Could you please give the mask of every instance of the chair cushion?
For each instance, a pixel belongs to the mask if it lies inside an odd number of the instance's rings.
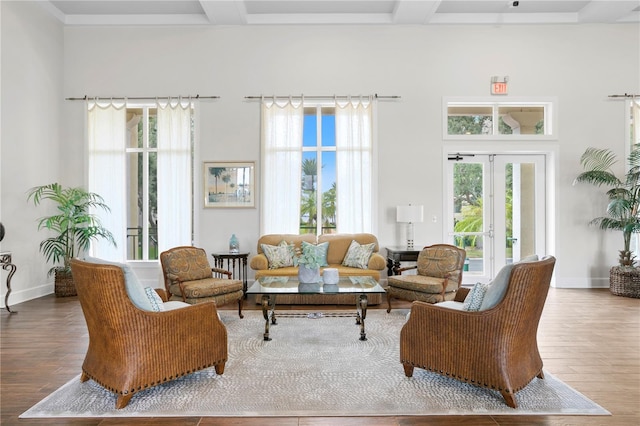
[[[388,284],[390,287],[394,287],[412,291],[416,291],[426,293],[438,294],[442,293],[442,289],[445,278],[434,277],[418,275],[399,275],[397,276],[392,276],[388,278]],[[457,291],[458,286],[457,282],[449,280],[447,284],[446,293]]]
[[[184,290],[185,294],[184,295],[187,299],[191,299],[216,296],[235,292],[239,290],[242,291],[243,287],[242,281],[236,280],[217,278],[209,278],[193,281],[187,281],[183,283]],[[178,284],[170,285],[170,290],[171,294],[179,296],[182,295],[180,287]]]
[[[328,266],[327,259],[327,255],[329,246],[329,242],[320,243],[316,245],[303,241],[302,244],[302,250],[308,250],[309,247],[315,249],[317,254],[320,258],[320,265],[318,266],[324,267]]]
[[[110,265],[119,267],[123,270],[125,282],[125,287],[130,300],[138,308],[147,311],[154,311],[153,306],[148,297],[142,285],[129,265],[93,257],[85,257],[84,259],[86,262],[99,264]]]
[[[171,282],[182,281],[180,282],[210,278],[212,275],[212,270],[207,258],[206,253],[203,249],[194,247],[184,247],[179,250],[172,251],[164,253],[164,262],[166,269],[166,274]]]
[[[481,311],[493,308],[495,306],[502,300],[506,292],[512,270],[516,264],[539,260],[537,255],[532,255],[521,259],[520,261],[506,265],[501,269],[493,280],[489,283],[480,307]]]
[[[163,309],[164,311],[168,311],[182,308],[191,306],[191,304],[186,303],[179,301],[170,301],[163,303]]]
[[[275,246],[264,244],[261,245],[262,250],[268,260],[269,265],[269,269],[275,269],[285,267],[293,266],[294,262],[293,261],[295,254],[294,249],[294,245],[290,244],[283,240],[279,245]]]
[[[468,311],[479,311],[488,288],[490,284],[477,282],[473,287],[466,297],[463,303],[463,310]]]
[[[451,300],[440,302],[433,305],[436,306],[451,309],[461,311],[463,310],[463,303]]]
[[[342,263],[343,267],[344,266],[354,267],[362,269],[367,269],[368,267],[369,260],[375,248],[375,243],[366,244],[362,245],[356,241],[352,240],[346,255]]]
[[[460,260],[460,254],[456,251],[451,250],[444,248],[432,248],[423,250],[419,255],[417,261],[417,272],[419,275],[423,275],[443,278],[455,271]]]

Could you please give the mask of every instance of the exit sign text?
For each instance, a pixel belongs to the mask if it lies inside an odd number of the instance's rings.
[[[507,82],[492,82],[491,85],[491,94],[496,95],[505,95],[508,93],[507,86]]]

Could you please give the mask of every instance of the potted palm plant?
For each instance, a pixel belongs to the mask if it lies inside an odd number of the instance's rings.
[[[604,186],[610,188],[606,193],[609,200],[606,215],[593,219],[590,224],[595,225],[604,230],[622,231],[624,244],[623,249],[619,251],[619,265],[612,267],[610,271],[610,289],[612,294],[630,297],[640,298],[640,268],[636,267],[636,260],[631,250],[631,240],[634,233],[640,232],[640,149],[640,145],[635,145],[628,159],[628,168],[624,176],[620,178],[613,173],[612,167],[617,161],[616,155],[609,149],[588,148],[583,154],[580,161],[584,171],[576,177],[575,182],[589,183],[598,187]]]
[[[72,296],[77,294],[72,280],[70,265],[70,260],[88,250],[92,241],[102,238],[116,246],[114,238],[110,231],[104,228],[96,215],[91,213],[91,208],[97,208],[106,211],[111,211],[100,195],[89,192],[81,188],[65,188],[57,183],[34,187],[29,190],[27,200],[32,202],[37,206],[44,200],[51,200],[56,205],[56,214],[38,219],[38,230],[45,229],[52,231],[53,235],[40,242],[40,250],[47,260],[55,265],[49,270],[48,275],[55,274],[55,296]]]

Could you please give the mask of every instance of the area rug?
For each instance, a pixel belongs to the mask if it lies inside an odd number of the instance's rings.
[[[271,341],[263,341],[264,320],[260,311],[246,311],[244,319],[240,319],[230,311],[220,311],[229,335],[229,358],[223,375],[218,376],[213,368],[194,373],[177,380],[137,393],[126,408],[115,410],[115,396],[91,380],[83,383],[76,377],[21,415],[20,418],[57,417],[121,417],[220,416],[229,417],[252,416],[353,416],[472,415],[609,415],[608,411],[546,372],[544,380],[534,379],[525,389],[515,394],[520,408],[514,409],[507,406],[498,392],[474,386],[419,369],[414,370],[413,378],[407,378],[399,361],[399,331],[405,321],[407,310],[394,310],[390,314],[378,309],[368,311],[366,321],[367,341],[359,341],[360,331],[353,318],[336,311],[297,317],[282,316],[270,329]]]

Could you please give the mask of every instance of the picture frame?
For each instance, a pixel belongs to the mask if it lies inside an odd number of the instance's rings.
[[[223,162],[205,161],[203,165],[203,175],[204,179],[203,194],[205,208],[255,208],[255,202],[257,186],[255,179],[255,161],[235,161]]]

